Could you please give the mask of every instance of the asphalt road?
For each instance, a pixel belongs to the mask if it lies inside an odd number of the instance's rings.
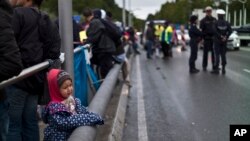
[[[232,51],[228,52],[228,62],[226,75],[214,75],[209,72],[211,65],[206,73],[202,71],[197,74],[189,74],[188,61],[189,55],[189,51],[184,52],[174,49],[174,57],[170,59],[164,60],[160,58],[155,58],[151,60],[147,60],[144,50],[141,55],[136,57],[132,66],[131,79],[132,86],[129,99],[124,132],[123,141],[229,141],[229,124],[250,124],[250,49],[242,49],[239,51]],[[201,69],[202,52],[199,52],[199,56],[196,63],[197,67]]]

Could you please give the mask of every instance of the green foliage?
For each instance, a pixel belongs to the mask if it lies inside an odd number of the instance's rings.
[[[212,4],[212,1],[210,0],[177,0],[176,3],[170,3],[168,2],[162,5],[161,9],[155,14],[154,19],[165,19],[174,23],[179,23],[183,24],[187,23],[188,19],[191,14],[192,10],[196,8],[203,8],[207,6]]]
[[[81,14],[84,8],[86,8],[87,7],[95,9],[94,8],[104,9],[107,11],[108,11],[112,12],[114,19],[120,20],[121,22],[122,16],[122,9],[117,6],[114,1],[114,0],[78,0],[72,0],[73,11],[73,15],[74,14],[82,15]],[[43,3],[41,8],[46,11],[56,16],[58,15],[58,0],[45,0]]]

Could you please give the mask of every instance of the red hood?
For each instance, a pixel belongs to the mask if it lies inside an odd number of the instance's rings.
[[[64,100],[65,99],[61,96],[58,83],[57,81],[57,77],[58,75],[61,70],[59,69],[51,69],[48,74],[47,77],[49,90],[51,102],[60,102]]]

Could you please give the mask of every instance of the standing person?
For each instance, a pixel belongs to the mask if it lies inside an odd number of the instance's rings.
[[[213,27],[216,21],[216,20],[212,15],[212,7],[209,6],[205,8],[206,15],[200,22],[200,27],[204,36],[203,38],[204,40],[203,58],[203,63],[202,61],[203,70],[205,71],[207,70],[208,60],[208,55],[211,50],[212,58],[211,56],[212,62],[212,69],[215,69],[214,53],[213,48]]]
[[[12,77],[17,75],[22,71],[22,67],[21,56],[19,48],[17,46],[13,31],[11,22],[12,18],[13,10],[7,0],[0,0],[0,55],[0,82],[1,82]],[[0,141],[6,141],[6,137],[8,132],[9,123],[9,119],[8,112],[9,104],[6,98],[7,96],[5,92],[5,89],[0,89]]]
[[[50,103],[47,105],[43,113],[43,121],[48,125],[44,131],[44,141],[66,141],[71,134],[76,128],[80,126],[84,126],[88,125],[89,126],[100,125],[105,124],[103,120],[98,114],[90,112],[85,107],[81,105],[80,99],[72,97],[73,92],[73,88],[72,79],[68,73],[62,70],[57,69],[53,69],[49,71],[47,78],[48,82],[49,90],[51,99]]]
[[[225,74],[226,72],[225,67],[227,63],[226,59],[227,41],[232,32],[231,25],[224,19],[225,13],[225,11],[221,9],[219,9],[215,12],[218,14],[218,21],[216,21],[214,28],[215,37],[214,38],[214,42],[215,60],[215,69],[211,72],[217,74],[219,73],[219,69],[220,57],[221,57],[222,70],[222,74]]]
[[[184,25],[181,25],[180,28],[181,41],[180,39],[181,47],[181,51],[186,51],[187,49],[186,48],[186,44],[185,33],[185,29]]]
[[[194,15],[193,14],[190,18],[190,22],[191,26],[189,30],[189,35],[191,39],[190,42],[191,51],[190,55],[189,62],[190,73],[197,73],[200,71],[196,68],[195,63],[195,62],[197,58],[198,48],[198,44],[201,40],[203,34],[202,33],[197,27],[197,21],[198,17]]]
[[[160,39],[163,53],[164,54],[164,58],[169,56],[172,57],[172,51],[171,47],[172,37],[173,30],[171,26],[167,20],[164,25],[164,29],[160,35]]]
[[[128,31],[129,37],[129,41],[131,42],[132,46],[133,49],[136,54],[140,54],[140,52],[138,50],[138,45],[136,41],[136,33],[134,28],[133,27],[129,27]]]
[[[147,58],[150,59],[152,58],[152,53],[153,55],[152,51],[155,39],[155,34],[154,25],[153,21],[150,21],[148,25],[148,27],[146,31],[146,44],[147,54]]]
[[[115,45],[115,44],[110,37],[106,34],[104,25],[101,21],[100,19],[101,17],[101,12],[100,10],[96,10],[95,12],[95,16],[91,9],[87,8],[83,10],[83,15],[90,24],[89,23],[89,27],[87,30],[87,37],[86,43],[91,43],[92,45],[92,53],[91,64],[94,64],[98,66],[100,70],[101,78],[105,78],[109,71],[113,66],[113,60],[112,56],[116,50]]]
[[[167,41],[168,42],[167,34],[167,30],[166,32],[168,25],[168,21],[165,21],[163,29],[159,37],[161,44],[163,54],[163,58],[166,58],[168,56],[167,49],[168,48],[169,48]]]
[[[42,25],[40,25],[40,19],[43,19],[43,14],[39,11],[39,7],[43,0],[18,0],[16,5],[21,6],[14,9],[14,13],[12,23],[13,28],[17,43],[21,53],[23,68],[27,68],[42,62],[48,59],[53,59],[51,60],[59,59],[60,51],[60,40],[59,33],[57,29],[55,24],[50,24],[50,26],[46,26],[46,29],[41,29]],[[8,141],[39,141],[39,133],[37,115],[37,107],[38,99],[39,95],[43,95],[44,89],[45,75],[46,71],[42,71],[36,74],[18,82],[17,83],[6,88],[10,105],[9,112],[10,119],[9,132],[7,138]],[[45,32],[47,28],[49,32],[45,39],[42,33],[46,33]]]

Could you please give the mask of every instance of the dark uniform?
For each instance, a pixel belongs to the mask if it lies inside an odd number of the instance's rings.
[[[204,70],[206,70],[208,62],[208,54],[210,50],[212,54],[212,62],[213,70],[215,65],[214,59],[213,42],[213,28],[214,24],[216,21],[217,20],[213,17],[211,16],[207,16],[203,18],[200,23],[200,27],[204,36],[203,35],[204,42],[203,57],[203,61],[202,65]]]
[[[190,20],[191,24],[191,26],[189,30],[190,42],[191,52],[189,61],[190,73],[196,73],[200,71],[195,67],[195,62],[197,58],[198,48],[198,43],[201,41],[203,33],[202,35],[202,33],[197,27],[195,22],[197,19],[197,17],[195,16],[191,16]]]
[[[219,73],[219,68],[220,58],[221,56],[222,64],[222,73],[225,74],[225,67],[227,63],[226,59],[227,41],[227,40],[232,32],[231,26],[228,22],[224,20],[223,16],[222,14],[220,18],[220,15],[218,21],[216,21],[214,29],[215,34],[214,38],[214,42],[215,60],[215,70],[212,72],[217,73]]]

